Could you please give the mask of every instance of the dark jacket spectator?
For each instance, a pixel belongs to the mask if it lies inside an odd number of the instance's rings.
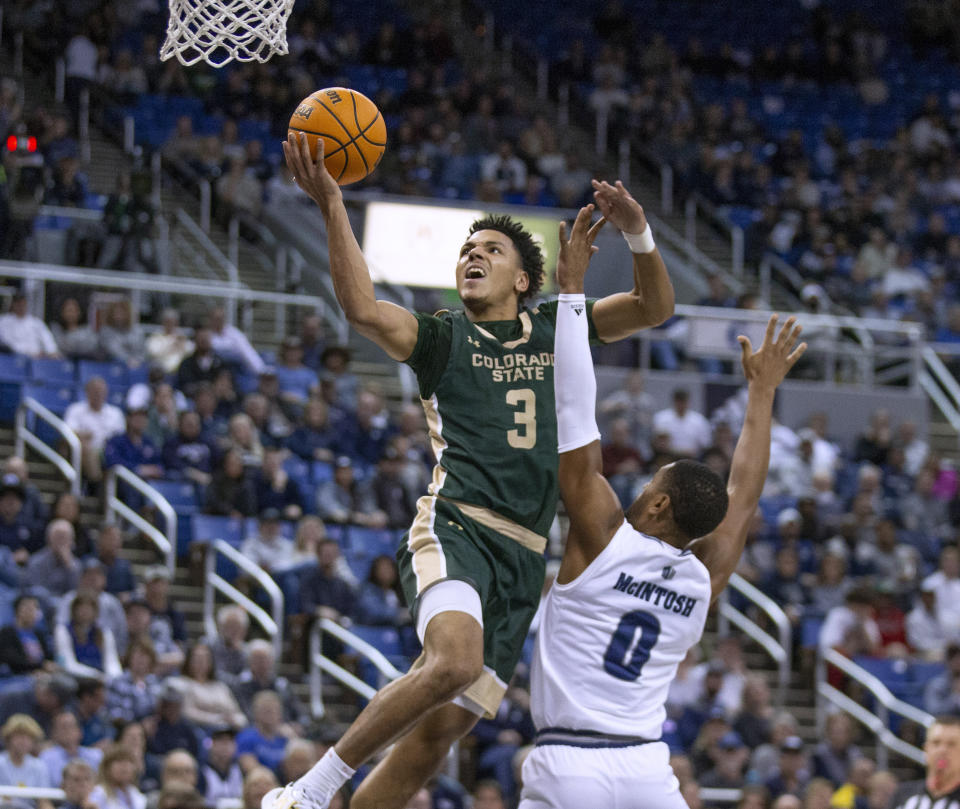
[[[13,551],[15,562],[24,563],[30,554],[42,548],[42,535],[24,512],[25,493],[20,479],[15,474],[5,474],[0,480],[0,544]]]
[[[54,657],[51,643],[48,633],[37,626],[40,616],[38,598],[28,594],[21,594],[14,603],[14,622],[0,628],[0,666],[6,666],[11,674],[27,674],[43,668],[52,663]]]
[[[323,400],[314,398],[309,400],[304,409],[303,419],[304,424],[296,429],[287,440],[287,447],[303,459],[309,461],[319,460],[329,462],[334,459],[334,453],[339,437],[339,433],[329,417],[329,408]]]
[[[188,411],[180,415],[178,433],[165,442],[162,452],[162,460],[166,477],[188,479],[205,486],[211,480],[213,447],[202,437],[202,425],[200,417],[196,412]]]
[[[341,616],[350,618],[354,617],[355,599],[353,591],[347,582],[336,574],[336,565],[341,552],[335,540],[326,539],[319,544],[317,550],[318,563],[316,567],[304,570],[300,583],[300,603],[301,612],[312,615],[320,608],[330,608]]]
[[[286,520],[297,520],[302,514],[302,500],[299,487],[283,468],[282,463],[286,451],[275,447],[266,447],[261,468],[254,473],[253,480],[257,509],[261,512],[268,509],[276,509]]]
[[[213,515],[248,517],[257,514],[256,493],[244,467],[243,456],[239,450],[232,449],[224,455],[221,468],[214,474],[206,495],[205,512]]]
[[[138,409],[129,409],[127,415],[127,429],[125,433],[113,437],[108,440],[104,450],[105,466],[108,468],[118,464],[124,466],[143,478],[161,478],[163,474],[159,449],[144,434],[147,424],[147,408]]]
[[[177,371],[176,388],[188,396],[192,396],[200,384],[207,383],[212,384],[222,371],[226,370],[226,366],[223,360],[214,353],[212,346],[212,336],[209,328],[205,325],[197,328],[194,336],[195,350],[182,361]]]
[[[362,586],[359,593],[356,609],[358,623],[369,625],[385,625],[394,626],[408,620],[409,616],[402,599],[396,562],[388,555],[380,555],[373,560],[368,579]]]

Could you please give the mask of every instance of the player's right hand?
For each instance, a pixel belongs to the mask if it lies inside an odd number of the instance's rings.
[[[742,352],[741,360],[745,378],[749,384],[759,383],[775,389],[808,347],[806,343],[796,344],[802,329],[794,316],[790,316],[780,331],[779,335],[775,336],[778,314],[772,314],[768,322],[763,342],[760,349],[754,352],[751,342],[747,336],[741,335],[737,338],[741,346]]]
[[[591,256],[600,249],[592,244],[606,220],[602,217],[591,227],[590,222],[595,206],[590,204],[581,208],[575,220],[568,240],[566,222],[561,222],[559,226],[559,250],[557,268],[558,291],[562,293],[582,293],[584,278]]]
[[[326,215],[332,205],[343,199],[340,187],[327,170],[324,163],[324,147],[322,138],[317,138],[317,160],[311,157],[306,134],[298,133],[299,137],[294,139],[288,138],[282,145],[287,164],[298,186],[314,200]]]

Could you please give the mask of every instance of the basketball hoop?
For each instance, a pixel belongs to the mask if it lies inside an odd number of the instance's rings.
[[[166,39],[160,51],[161,60],[166,60],[174,56],[187,67],[202,60],[214,67],[221,67],[231,60],[266,62],[273,54],[287,54],[286,25],[295,0],[169,0],[170,15],[168,23]]]

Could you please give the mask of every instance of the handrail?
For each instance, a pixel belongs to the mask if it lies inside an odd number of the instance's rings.
[[[315,718],[323,718],[325,711],[322,694],[322,681],[321,672],[325,672],[365,699],[370,699],[377,693],[375,689],[335,662],[323,655],[321,642],[323,633],[327,633],[348,645],[370,661],[386,679],[392,681],[403,675],[379,650],[329,618],[319,618],[315,622],[310,634],[309,647],[309,667],[311,710]]]
[[[919,374],[919,383],[956,432],[960,433],[960,386],[952,373],[937,353],[960,353],[960,346],[952,344],[927,344],[921,350],[921,357],[926,369]]]
[[[15,418],[15,453],[22,458],[27,445],[56,466],[70,484],[70,490],[73,495],[79,497],[81,493],[82,476],[81,443],[78,436],[63,420],[33,398],[28,396],[23,399],[17,410]],[[66,442],[70,451],[70,462],[32,432],[27,426],[27,416],[28,412],[43,420],[56,430]]]
[[[218,633],[214,612],[216,590],[240,606],[264,629],[273,644],[277,661],[281,657],[283,649],[284,597],[280,588],[270,575],[224,540],[217,538],[209,542],[205,560],[204,597],[204,625],[208,637],[216,637]],[[267,613],[264,609],[216,573],[216,558],[218,553],[223,555],[249,576],[253,577],[267,593],[271,602],[271,614]]]
[[[57,788],[28,787],[22,786],[4,785],[0,785],[0,798],[22,798],[30,800],[47,800],[57,802],[61,802],[66,800],[65,792],[61,789]]]
[[[49,205],[41,205],[37,210],[37,216],[47,216],[83,220],[95,222],[101,222],[104,218],[104,212],[99,210],[86,208],[76,208],[63,206]]]
[[[780,290],[791,304],[799,309],[803,306],[799,296],[805,282],[797,269],[774,253],[768,251],[763,254],[758,270],[759,282],[759,296],[768,302],[771,298],[772,279],[774,270],[787,281],[788,287],[781,283]],[[826,301],[828,310],[832,311],[835,305],[828,297]]]
[[[166,565],[172,576],[175,572],[176,566],[177,534],[177,516],[172,506],[159,492],[127,468],[116,464],[108,470],[106,476],[105,519],[109,523],[116,514],[128,521],[143,533],[165,557]],[[161,531],[119,498],[117,494],[118,478],[137,491],[156,506],[166,523],[166,533]]]
[[[954,405],[934,378],[929,372],[924,371],[919,374],[919,385],[925,391],[955,432],[960,433],[960,411]]]
[[[816,684],[817,703],[816,707],[818,727],[822,728],[826,715],[826,702],[830,702],[870,729],[876,736],[880,746],[876,749],[878,768],[887,769],[887,751],[892,751],[919,764],[926,762],[922,749],[900,739],[889,729],[889,713],[893,712],[924,727],[928,727],[935,721],[932,715],[895,697],[881,680],[836,650],[818,648]],[[827,681],[827,664],[834,666],[859,683],[873,695],[878,707],[877,712],[873,713]]]
[[[733,275],[739,278],[743,276],[744,264],[744,236],[743,229],[727,220],[710,201],[697,192],[693,192],[687,198],[684,208],[687,237],[691,243],[696,244],[696,217],[701,213],[723,229],[730,235],[731,263]]]
[[[213,259],[224,271],[230,284],[236,286],[246,286],[241,283],[237,266],[226,257],[219,248],[192,218],[181,208],[177,208],[175,215],[178,223],[190,231],[191,235],[199,242]]]
[[[736,788],[701,787],[699,791],[700,798],[707,804],[736,804],[742,797],[742,789]]]
[[[730,603],[726,588],[720,595],[720,632],[726,633],[731,622],[758,644],[777,663],[778,671],[777,704],[782,708],[785,703],[786,693],[792,668],[792,631],[789,618],[776,602],[737,573],[733,573],[727,585],[742,595],[768,616],[777,628],[778,639],[774,637]]]

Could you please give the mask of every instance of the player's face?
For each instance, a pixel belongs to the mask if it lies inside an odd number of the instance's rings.
[[[528,279],[522,268],[521,258],[510,238],[498,231],[490,230],[480,230],[470,236],[463,244],[458,261],[456,275],[458,293],[467,306],[479,304],[494,305],[514,297],[517,293],[526,289]]]
[[[949,774],[954,777],[960,774],[960,726],[939,724],[935,723],[928,732],[924,748],[927,759],[928,772],[934,775],[942,775]]]

